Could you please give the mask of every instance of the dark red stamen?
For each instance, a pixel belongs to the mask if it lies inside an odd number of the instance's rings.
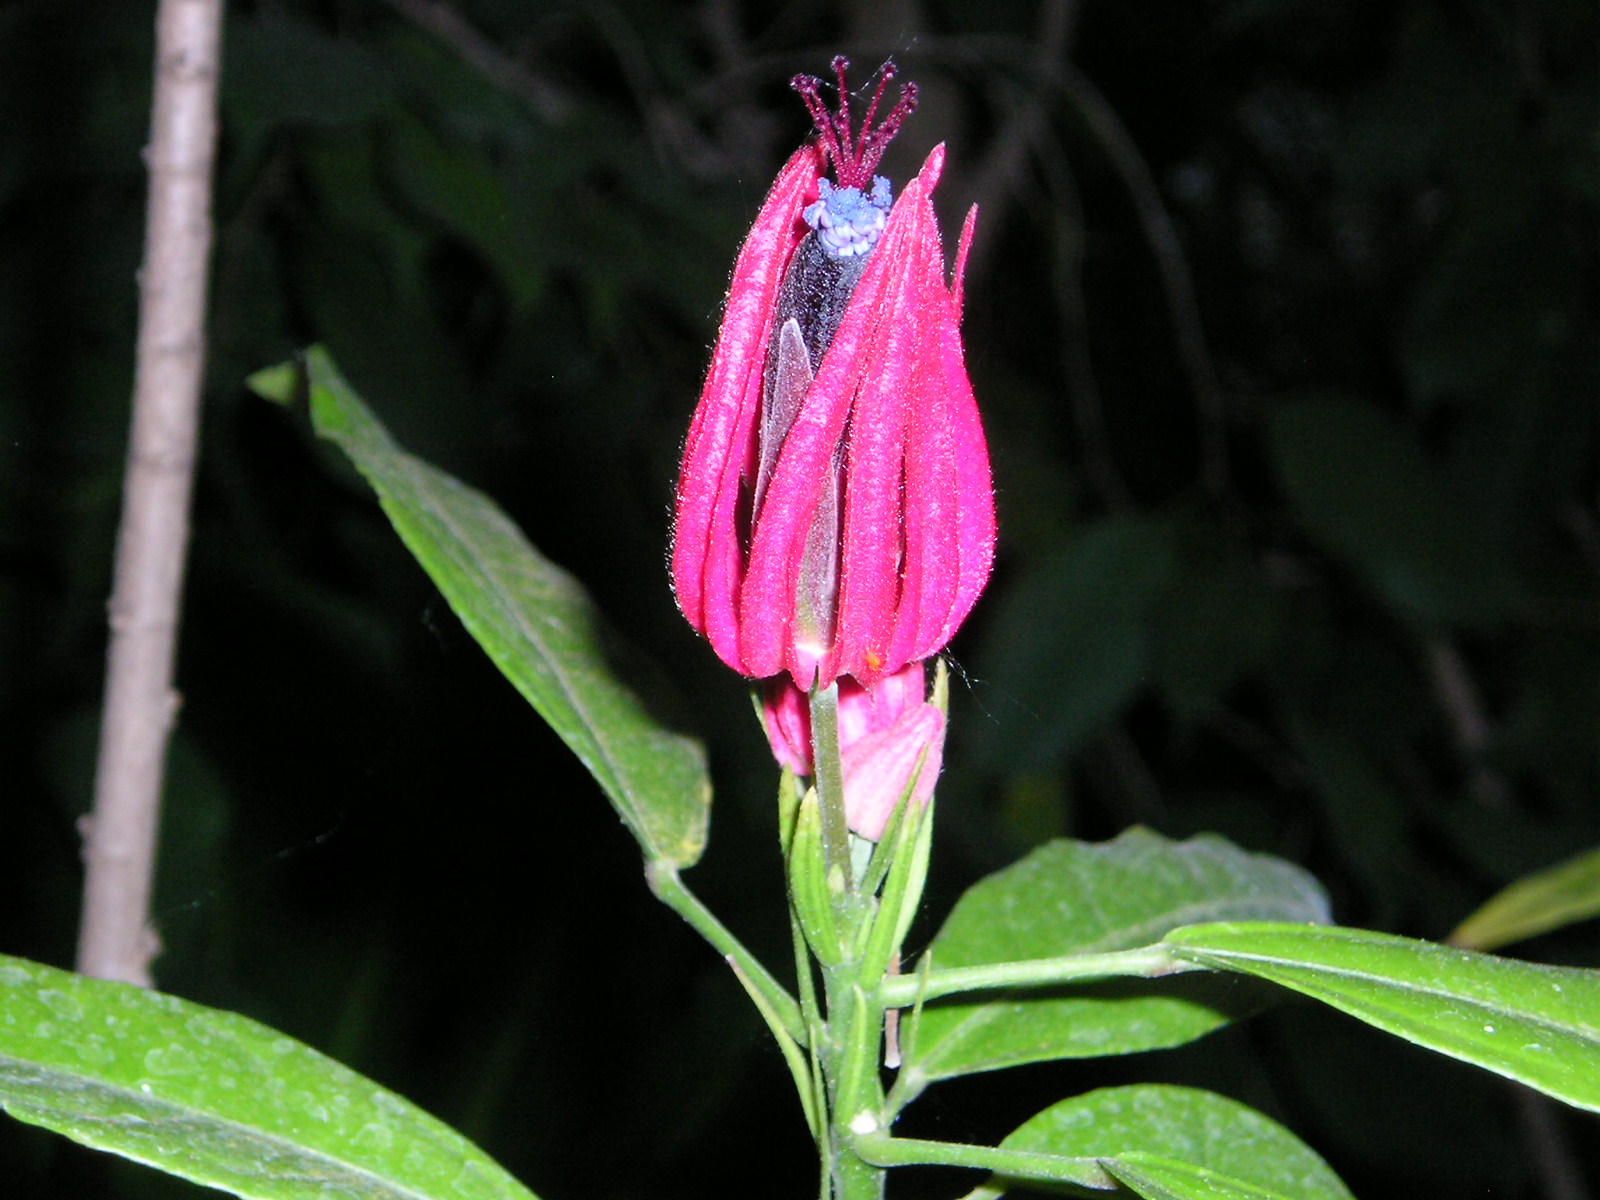
[[[834,57],[831,64],[837,79],[839,102],[837,116],[829,112],[822,98],[823,81],[814,76],[796,74],[790,84],[801,96],[819,134],[825,150],[833,162],[837,185],[867,189],[882,155],[904,121],[917,107],[917,89],[915,83],[905,83],[894,107],[875,129],[871,125],[885,88],[897,73],[893,61],[887,61],[879,68],[877,85],[867,109],[859,138],[852,139],[846,73],[850,62],[843,55]]]

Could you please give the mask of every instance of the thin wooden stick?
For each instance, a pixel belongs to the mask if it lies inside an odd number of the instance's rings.
[[[211,241],[210,196],[215,143],[222,0],[161,0],[158,13],[152,134],[146,157],[150,180],[132,421],[110,611],[110,643],[93,813],[84,823],[86,880],[76,968],[86,974],[149,986],[149,966],[158,946],[148,918],[167,742],[177,707],[172,674],[187,542],[204,355],[207,270]]]

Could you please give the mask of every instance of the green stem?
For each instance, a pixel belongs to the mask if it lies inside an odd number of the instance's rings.
[[[733,957],[729,956],[726,960],[773,1034],[793,1078],[808,1127],[814,1138],[820,1138],[825,1130],[826,1112],[819,1112],[811,1067],[801,1047],[787,1032],[767,999],[754,985]]]
[[[1031,1180],[1071,1185],[1097,1191],[1114,1190],[1120,1185],[1092,1158],[1079,1158],[966,1144],[892,1137],[883,1131],[854,1137],[854,1150],[866,1161],[880,1167],[920,1165],[939,1165],[984,1169],[1018,1180]]]
[[[841,754],[838,735],[838,683],[832,683],[825,688],[813,689],[810,698],[810,709],[813,750],[813,782],[819,801],[824,861],[830,889],[834,889],[836,877],[840,899],[849,899],[854,891],[842,777]]]
[[[832,1200],[884,1200],[886,1173],[883,1168],[864,1159],[848,1143],[836,1146],[832,1172],[834,1191]]]
[[[823,1060],[828,1079],[831,1127],[827,1148],[835,1200],[882,1200],[887,1172],[862,1158],[854,1149],[856,1136],[884,1128],[885,1101],[878,1066],[883,1015],[862,983],[859,962],[846,962],[824,972],[828,1017]]]
[[[826,1189],[827,1169],[825,1148],[827,1144],[829,1117],[828,1095],[821,1063],[821,1049],[825,1041],[825,1020],[818,1001],[812,965],[797,914],[790,905],[789,916],[801,1014],[807,1030],[809,1101],[806,1106],[809,1114],[814,1114],[811,1132],[823,1162],[823,1189],[820,1200],[827,1200]]]
[[[885,977],[876,988],[876,1001],[882,1008],[904,1008],[918,1001],[966,992],[1048,986],[1128,976],[1154,978],[1196,970],[1198,965],[1177,959],[1165,945],[1158,944],[1127,951],[1057,957],[930,971],[926,973]]]
[[[646,865],[646,877],[653,894],[681,917],[727,959],[736,964],[747,986],[761,994],[775,1018],[791,1039],[802,1045],[810,1043],[806,1027],[795,999],[683,883],[675,867],[663,861],[649,860]]]
[[[877,1069],[882,1017],[859,986],[852,982],[837,994],[837,1003],[830,1002],[830,1018],[833,1023],[843,1025],[839,1052],[833,1063],[835,1092],[834,1119],[847,1124],[862,1116],[877,1122],[883,1106],[883,1097]]]

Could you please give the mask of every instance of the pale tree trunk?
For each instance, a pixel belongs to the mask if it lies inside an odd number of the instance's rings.
[[[148,918],[167,743],[178,704],[172,678],[186,552],[204,358],[208,259],[211,242],[210,197],[215,141],[222,0],[161,0],[158,13],[151,138],[146,153],[150,178],[132,419],[110,612],[110,641],[93,811],[84,824],[86,880],[76,968],[86,974],[149,986],[149,967],[159,945]]]

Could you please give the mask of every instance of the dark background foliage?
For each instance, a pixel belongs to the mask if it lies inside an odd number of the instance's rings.
[[[676,680],[711,750],[718,788],[710,855],[690,880],[770,961],[786,961],[767,758],[742,689],[675,614],[663,569],[672,477],[736,246],[776,166],[807,132],[787,79],[845,49],[865,68],[891,52],[925,97],[886,165],[902,181],[935,141],[950,143],[942,214],[982,205],[965,320],[970,365],[991,438],[1004,540],[990,591],[953,648],[958,674],[931,908],[1048,836],[1105,837],[1134,822],[1177,836],[1208,828],[1307,865],[1329,884],[1340,921],[1436,939],[1506,881],[1600,842],[1596,302],[1595,8],[1585,0],[1320,4],[1309,0],[885,4],[286,0],[229,5],[209,380],[158,903],[162,987],[275,1023],[398,1089],[473,1135],[547,1199],[814,1194],[812,1156],[780,1062],[721,963],[646,894],[633,846],[592,785],[465,636],[342,460],[241,385],[247,373],[321,340],[405,444],[492,494]],[[79,871],[74,821],[87,805],[130,374],[142,216],[152,5],[12,0],[0,17],[0,949],[65,966],[72,957]],[[1176,1053],[1032,1068],[935,1088],[905,1123],[927,1137],[994,1139],[1055,1098],[1107,1082],[1168,1078],[1219,1088],[1288,1122],[1368,1197],[1600,1196],[1596,1123],[1318,1010],[1292,1005]],[[0,1125],[0,1192],[17,1197],[176,1197],[200,1193],[6,1121]],[[1542,961],[1600,966],[1593,923],[1512,948]],[[900,1197],[958,1195],[965,1179],[931,1172],[894,1181]]]

